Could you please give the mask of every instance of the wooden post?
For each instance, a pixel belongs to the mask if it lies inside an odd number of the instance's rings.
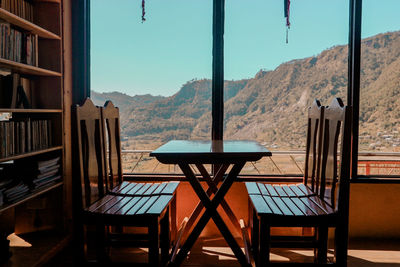
[[[361,43],[361,28],[362,6],[362,0],[350,0],[349,17],[349,45],[348,68],[348,105],[353,107],[352,118],[352,155],[351,159],[352,163],[351,170],[351,178],[357,178],[358,152],[359,119],[360,88],[360,65]]]
[[[224,88],[224,41],[223,37],[224,33],[224,14],[225,0],[213,0],[213,54],[212,77],[212,140],[223,140],[223,129],[224,107],[224,96],[223,92]]]

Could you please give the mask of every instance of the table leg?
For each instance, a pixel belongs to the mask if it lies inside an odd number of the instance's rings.
[[[239,261],[242,266],[247,266],[248,264],[245,256],[236,241],[219,214],[217,213],[216,209],[218,207],[239,173],[246,162],[242,162],[235,164],[218,191],[216,193],[214,198],[211,201],[199,182],[193,172],[187,164],[178,164],[187,178],[206,209],[206,210],[182,247],[177,256],[175,262],[178,266],[181,264],[204,228],[210,219],[212,218]]]

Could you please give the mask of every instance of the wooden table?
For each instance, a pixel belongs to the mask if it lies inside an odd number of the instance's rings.
[[[205,211],[196,224],[178,253],[172,261],[172,265],[180,265],[184,260],[195,242],[210,219],[212,218],[216,225],[242,266],[248,266],[246,258],[240,247],[220,215],[216,210],[220,204],[231,220],[235,227],[239,227],[239,223],[231,209],[224,199],[225,196],[247,161],[256,161],[265,156],[271,156],[272,153],[255,141],[187,141],[175,140],[167,143],[149,154],[155,157],[162,163],[167,164],[177,164],[181,169],[198,196],[200,201],[190,217],[187,228],[190,229],[192,225],[196,220],[205,206]],[[207,183],[208,189],[205,191],[190,166],[190,164],[195,165]],[[213,164],[215,167],[214,175],[210,175],[203,164]],[[231,165],[232,167],[227,175],[225,174]],[[215,196],[211,199],[212,193]]]

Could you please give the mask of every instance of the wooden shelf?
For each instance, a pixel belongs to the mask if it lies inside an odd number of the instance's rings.
[[[37,155],[54,151],[60,150],[64,147],[60,146],[56,146],[51,148],[40,150],[27,153],[20,154],[4,158],[0,158],[0,162],[5,162],[7,161],[19,159],[31,156],[33,156]]]
[[[42,2],[55,3],[60,4],[61,2],[61,0],[34,0],[34,2]]]
[[[62,39],[57,35],[43,28],[12,13],[4,9],[0,8],[0,18],[7,21],[12,24],[16,26],[20,27],[34,34],[36,34],[40,37],[48,39],[53,39],[58,40]]]
[[[60,182],[34,190],[32,192],[27,194],[24,198],[18,201],[0,206],[0,213],[8,209],[16,206],[22,204],[22,203],[34,198],[49,191],[59,187],[63,185],[63,182]]]
[[[21,63],[16,62],[9,60],[1,58],[0,59],[0,67],[2,67],[10,69],[18,72],[24,74],[32,75],[45,76],[53,76],[60,77],[61,73],[41,68]]]
[[[62,113],[62,110],[60,109],[14,109],[0,108],[0,113]]]

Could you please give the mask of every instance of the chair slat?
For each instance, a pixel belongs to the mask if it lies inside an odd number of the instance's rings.
[[[263,183],[257,183],[257,185],[261,194],[264,195],[270,195],[269,193],[265,187]]]
[[[91,205],[88,209],[88,211],[93,212],[100,207],[105,204],[113,198],[116,197],[111,195],[106,195],[106,196],[100,199]]]
[[[155,183],[151,185],[143,194],[145,196],[152,195],[153,193],[157,188],[158,187],[160,186],[160,183]]]
[[[154,194],[160,194],[165,187],[166,187],[168,183],[166,182],[164,182],[160,184],[153,193]]]
[[[258,194],[251,194],[249,196],[252,202],[255,209],[256,209],[257,213],[271,213],[272,211],[262,196]]]
[[[179,184],[179,182],[169,182],[162,191],[161,194],[173,194],[178,186]]]
[[[128,185],[119,191],[119,194],[125,195],[126,194],[132,189],[139,185],[139,184],[132,183],[128,183],[130,184]]]
[[[305,214],[305,213],[301,211],[291,199],[292,198],[287,197],[283,197],[281,198],[280,198],[286,205],[295,216],[304,216]]]
[[[139,215],[140,214],[145,214],[146,212],[153,204],[159,197],[158,195],[154,196],[151,196],[147,201],[147,202],[135,213]]]
[[[119,185],[116,186],[110,191],[114,194],[119,194],[121,190],[123,190],[125,187],[130,186],[131,183],[125,181],[123,182]]]
[[[270,196],[276,197],[280,195],[275,191],[274,187],[270,184],[265,184],[265,188],[266,187],[268,191]]]
[[[147,211],[146,213],[149,214],[160,214],[165,208],[171,200],[173,197],[173,195],[160,195],[159,197],[154,203]]]
[[[275,190],[278,194],[280,197],[286,197],[288,196],[285,191],[284,191],[280,185],[275,185],[273,186]]]
[[[291,189],[288,185],[283,185],[281,186],[282,188],[289,197],[296,197],[296,195]]]
[[[149,183],[145,183],[137,192],[134,193],[137,195],[143,195],[143,193],[153,184]]]
[[[144,206],[145,204],[150,197],[146,197],[148,196],[144,197],[140,198],[140,199],[130,210],[125,213],[127,215],[132,215],[136,214],[137,211],[142,208],[143,204]]]
[[[132,207],[136,205],[141,198],[142,197],[136,196],[132,198],[132,200],[116,212],[114,213],[117,215],[125,215]]]
[[[280,215],[284,214],[282,212],[273,200],[272,197],[268,196],[263,196],[265,201],[268,205],[273,214]]]
[[[113,207],[109,209],[104,213],[108,214],[114,214],[122,208],[132,200],[132,197],[123,197],[120,201],[113,205]]]
[[[307,216],[318,215],[318,212],[306,205],[306,204],[301,200],[306,198],[302,198],[302,199],[294,197],[295,198],[291,198],[291,199],[302,212]]]
[[[272,197],[273,200],[278,207],[282,212],[284,216],[290,216],[294,215],[293,213],[286,205],[282,200],[280,197]]]
[[[298,185],[291,185],[289,186],[292,191],[298,196],[296,197],[305,197],[306,195],[303,191],[298,188]]]
[[[245,182],[245,185],[247,189],[248,194],[259,194],[261,193],[259,189],[259,188],[255,182]]]
[[[309,187],[303,184],[298,184],[297,187],[307,195],[309,196],[312,195],[316,195],[316,193],[312,191]]]
[[[142,194],[137,194],[138,191],[142,189],[145,185],[144,183],[139,183],[137,184],[128,191],[126,191],[125,195],[129,195],[133,196],[138,195],[140,196]]]
[[[115,197],[100,207],[96,210],[95,211],[95,212],[100,213],[105,213],[107,211],[120,201],[125,197],[121,196],[115,196]]]
[[[324,201],[319,198],[320,197],[315,196],[311,196],[310,199],[311,200],[327,213],[330,214],[334,213],[334,210]]]

